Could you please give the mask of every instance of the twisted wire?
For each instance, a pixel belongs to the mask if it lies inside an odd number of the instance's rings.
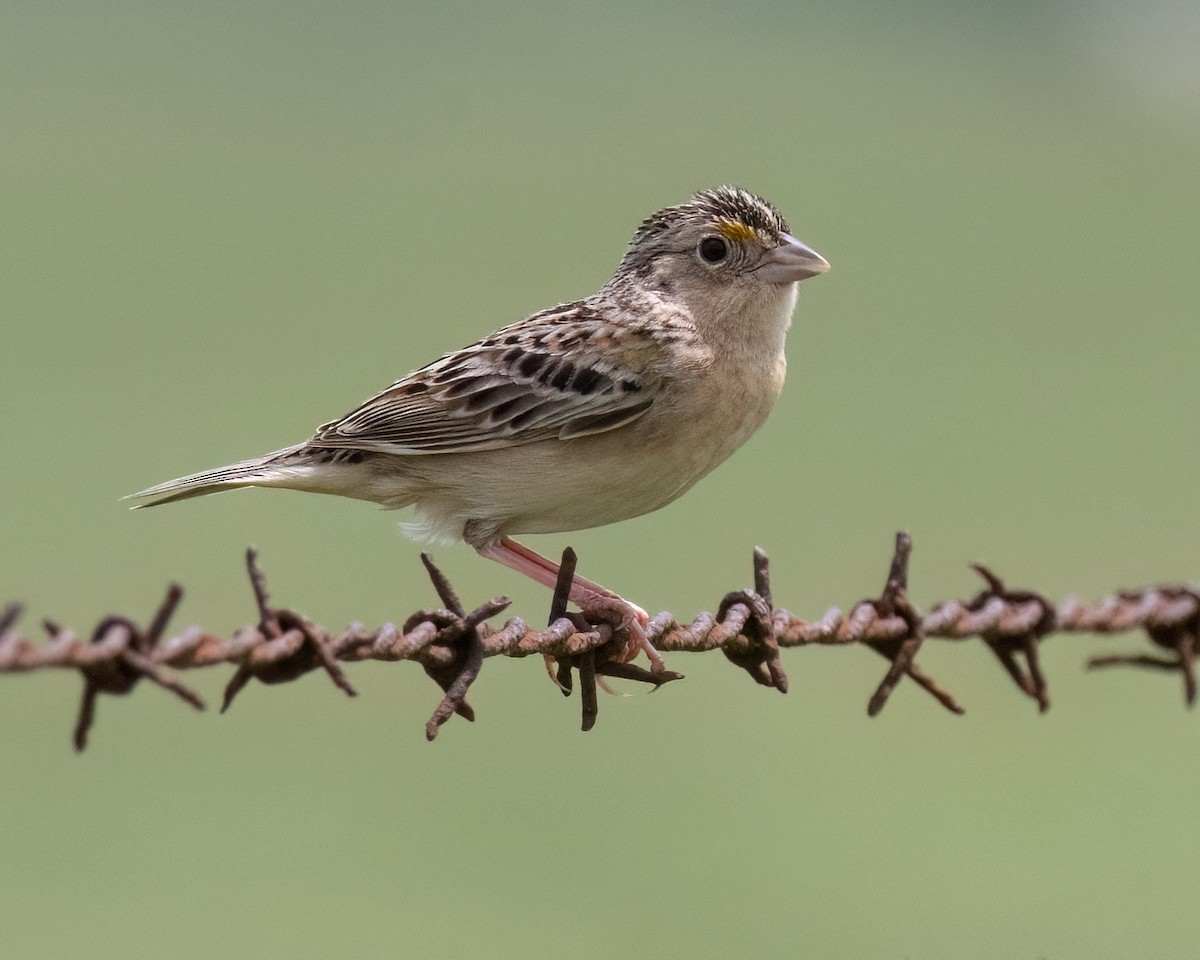
[[[73,739],[77,750],[85,748],[99,694],[126,694],[145,679],[199,710],[204,702],[178,679],[179,672],[228,662],[237,667],[224,692],[222,712],[252,679],[268,685],[290,681],[319,669],[346,695],[357,695],[340,665],[365,660],[418,662],[444,693],[425,729],[429,740],[454,713],[473,721],[475,713],[465,697],[487,658],[541,656],[564,694],[571,694],[578,676],[584,731],[594,726],[598,713],[596,690],[611,676],[659,685],[683,678],[671,670],[650,671],[628,661],[633,632],[614,606],[567,612],[567,597],[577,558],[566,549],[546,628],[535,628],[516,616],[495,627],[487,623],[510,605],[506,597],[491,598],[468,612],[451,584],[427,554],[421,557],[443,606],[416,611],[400,625],[386,623],[373,631],[356,622],[335,635],[292,609],[273,606],[254,551],[246,551],[247,569],[259,620],[224,639],[193,625],[168,636],[167,627],[183,596],[174,583],[145,628],[125,615],[106,616],[85,637],[48,619],[41,624],[46,639],[38,643],[15,629],[22,607],[13,603],[0,610],[0,674],[58,668],[78,670],[85,682]],[[773,605],[767,556],[759,549],[754,552],[754,588],[727,593],[714,613],[702,612],[686,625],[667,612],[652,618],[644,631],[661,654],[718,650],[760,684],[786,693],[788,682],[781,658],[782,649],[812,645],[864,645],[890,661],[886,673],[868,701],[868,713],[878,714],[901,679],[910,679],[952,713],[964,712],[953,696],[922,670],[915,658],[924,640],[982,640],[1017,688],[1044,711],[1049,708],[1048,685],[1039,661],[1039,645],[1053,634],[1080,633],[1107,635],[1142,629],[1159,654],[1115,654],[1091,658],[1089,668],[1126,665],[1180,673],[1188,706],[1196,701],[1195,657],[1200,631],[1200,591],[1184,585],[1160,585],[1116,593],[1090,605],[1071,597],[1055,605],[1034,590],[1011,590],[988,568],[974,564],[986,586],[974,599],[943,601],[923,615],[906,596],[911,539],[900,532],[881,596],[857,602],[846,615],[836,608],[809,622]]]

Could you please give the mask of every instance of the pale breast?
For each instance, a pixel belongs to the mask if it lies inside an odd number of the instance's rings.
[[[465,539],[476,545],[507,535],[564,532],[612,523],[656,510],[677,498],[743,444],[766,419],[782,387],[785,363],[781,354],[753,372],[741,364],[713,368],[670,390],[670,398],[628,427],[567,441],[553,440],[468,454],[388,458],[413,484],[418,521],[408,532],[422,539]]]

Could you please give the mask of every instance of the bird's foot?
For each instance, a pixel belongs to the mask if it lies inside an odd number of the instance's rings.
[[[616,659],[620,662],[630,662],[643,652],[650,662],[652,674],[660,674],[666,669],[663,659],[649,638],[647,630],[651,617],[644,609],[612,592],[606,590],[580,594],[572,598],[579,606],[585,617],[595,613],[601,619],[616,621],[615,630],[626,633],[626,638]]]
[[[651,672],[657,675],[664,672],[665,666],[661,656],[650,641],[647,633],[650,617],[644,609],[602,586],[573,573],[573,566],[567,599],[577,605],[585,615],[591,610],[600,615],[599,619],[611,622],[618,633],[625,633],[626,639],[616,659],[623,663],[631,661],[641,652],[645,653],[651,664]],[[495,542],[474,546],[479,554],[501,563],[553,589],[558,585],[560,565],[506,536]]]

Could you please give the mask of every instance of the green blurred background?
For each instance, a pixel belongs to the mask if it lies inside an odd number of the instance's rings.
[[[749,581],[752,545],[770,551],[778,602],[809,618],[879,590],[896,528],[914,534],[913,597],[923,605],[978,589],[965,563],[986,559],[1015,585],[1094,599],[1120,586],[1198,578],[1200,211],[1200,16],[1193,5],[1163,2],[730,4],[352,3],[6,3],[0,13],[1,405],[0,596],[82,629],[114,610],[147,617],[173,577],[189,590],[179,620],[226,632],[254,619],[240,552],[258,544],[276,598],[332,627],[402,618],[434,597],[395,518],[356,502],[254,491],[130,515],[117,498],[158,481],[290,444],[413,367],[537,308],[588,293],[606,279],[641,217],[704,186],[733,181],[767,195],[835,269],[805,286],[789,346],[792,378],[771,421],[731,462],[666,511],[609,528],[529,541],[549,553],[573,543],[588,576],[686,618]],[[250,687],[227,716],[196,715],[153,688],[101,704],[89,751],[77,758],[68,745],[79,680],[64,673],[0,678],[0,876],[6,956],[19,957],[1050,957],[1192,957],[1192,892],[1200,874],[1189,817],[1200,783],[1200,732],[1172,676],[1081,671],[1090,652],[1143,648],[1133,637],[1053,639],[1044,650],[1054,709],[1039,718],[980,646],[929,643],[921,660],[969,709],[955,719],[907,684],[875,721],[864,710],[884,664],[865,650],[792,651],[787,697],[758,689],[716,656],[669,658],[688,678],[652,696],[603,697],[597,730],[578,732],[578,700],[563,701],[534,662],[490,662],[472,696],[480,722],[452,721],[432,747],[422,737],[437,692],[414,666],[352,668],[361,697],[349,703],[319,675],[279,688]],[[458,545],[435,552],[470,602],[505,592],[532,621],[545,616],[547,593]],[[228,670],[188,675],[214,706]]]

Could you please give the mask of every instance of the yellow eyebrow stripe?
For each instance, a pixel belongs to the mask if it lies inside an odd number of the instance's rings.
[[[726,219],[716,221],[716,230],[729,241],[737,243],[750,243],[759,239],[756,231],[740,222]]]

